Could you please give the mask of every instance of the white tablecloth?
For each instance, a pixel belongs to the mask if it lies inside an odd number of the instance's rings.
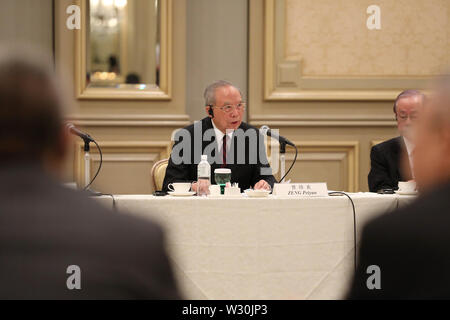
[[[185,297],[193,299],[338,299],[344,297],[353,269],[353,215],[350,201],[345,196],[335,196],[301,199],[271,197],[262,199],[248,198],[229,198],[215,199],[192,197],[187,198],[159,197],[144,195],[116,195],[117,210],[159,221],[167,232],[167,244],[180,285]],[[357,232],[359,238],[362,225],[369,219],[385,211],[397,208],[401,197],[394,195],[380,195],[368,193],[351,194],[356,207]],[[110,198],[101,201],[112,203]]]

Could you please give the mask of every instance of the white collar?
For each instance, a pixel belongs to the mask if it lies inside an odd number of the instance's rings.
[[[221,146],[220,141],[221,143],[225,134],[220,130],[217,128],[215,124],[213,119],[211,119],[211,121],[213,125],[216,137],[216,140],[219,145],[220,146]],[[227,130],[227,136],[229,137],[229,141],[231,141],[232,136],[234,132],[234,130]]]
[[[412,151],[414,150],[415,146],[412,142],[405,137],[403,135],[403,139],[407,150],[408,155],[411,156]]]

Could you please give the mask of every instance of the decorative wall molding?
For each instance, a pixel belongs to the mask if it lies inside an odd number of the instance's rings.
[[[94,126],[102,127],[106,126],[129,127],[184,127],[190,124],[189,115],[133,115],[129,114],[127,115],[70,115],[66,118],[68,122],[71,122],[78,126],[91,127],[96,127]]]
[[[295,52],[291,52],[287,56],[287,46],[294,38],[285,38],[291,29],[294,34],[294,28],[295,20],[289,25],[282,15],[292,14],[285,9],[289,0],[249,0],[249,31],[252,36],[249,40],[249,96],[248,122],[258,128],[264,124],[289,135],[291,139],[305,141],[304,146],[300,142],[299,157],[307,162],[299,161],[298,172],[294,166],[294,179],[302,177],[300,168],[309,168],[303,173],[309,180],[325,179],[329,171],[331,186],[350,186],[347,171],[342,176],[341,167],[346,166],[348,154],[353,161],[352,170],[358,182],[353,179],[353,191],[368,191],[367,176],[370,170],[370,141],[394,136],[397,131],[392,108],[392,102],[398,91],[406,87],[423,88],[419,85],[422,80],[412,76],[408,79],[402,79],[392,76],[386,79],[367,76],[350,76],[343,74],[336,76],[315,76],[306,73],[308,67],[307,52],[302,52],[301,47]],[[318,148],[305,150],[306,145],[322,140],[350,141],[358,141],[357,155],[347,150],[345,145],[338,146],[338,151],[317,152]],[[312,9],[311,15],[315,15],[314,10],[321,10],[323,4],[305,0],[297,0]],[[327,27],[333,26],[335,18],[343,18],[338,13],[330,15]],[[323,32],[323,28],[319,25],[311,27],[318,32]],[[323,159],[315,161],[305,160],[302,155],[307,158]],[[340,155],[345,155],[342,163],[337,160]],[[327,163],[326,157],[335,159]],[[302,29],[296,32],[300,37]],[[296,15],[304,15],[303,10]],[[352,3],[345,6],[352,7]],[[352,143],[348,148],[353,148]]]
[[[329,126],[340,127],[396,127],[396,121],[390,116],[377,116],[341,115],[325,115],[317,114],[315,115],[254,115],[250,117],[250,123],[257,127],[264,125],[276,128],[277,127],[293,127],[297,126],[302,127],[308,126],[309,127],[325,127]]]
[[[329,100],[338,101],[348,100],[359,101],[393,101],[402,88],[412,87],[423,88],[431,77],[419,76],[397,77],[399,76],[365,77],[349,77],[344,75],[337,77],[310,77],[302,76],[302,67],[305,62],[300,55],[293,57],[285,57],[285,0],[265,0],[264,21],[264,100],[269,101],[325,101]]]
[[[348,175],[342,176],[342,180],[345,191],[351,192],[355,192],[359,191],[359,142],[355,141],[292,141],[297,146],[299,153],[296,161],[338,161],[341,165],[342,175],[346,170]],[[286,157],[286,170],[289,168],[290,164],[294,159],[295,154],[291,148],[287,148]],[[318,182],[316,181],[307,181],[310,182]]]
[[[102,151],[103,157],[103,166],[107,166],[108,163],[117,162],[149,162],[149,170],[133,177],[123,182],[128,184],[134,181],[139,182],[139,180],[150,183],[150,170],[152,165],[157,161],[169,157],[172,145],[171,141],[99,141],[98,143]],[[77,142],[74,156],[74,176],[76,183],[80,186],[84,185],[84,143]],[[91,146],[90,157],[91,155],[91,171],[95,172],[100,158],[98,151],[95,146]]]

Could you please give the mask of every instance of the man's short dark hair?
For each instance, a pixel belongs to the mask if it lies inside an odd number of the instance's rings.
[[[50,63],[46,60],[29,58],[19,54],[9,53],[10,54],[1,53],[0,58],[0,161],[7,162],[22,160],[35,161],[41,160],[45,152],[58,149],[62,128],[62,111],[60,97],[53,76]]]

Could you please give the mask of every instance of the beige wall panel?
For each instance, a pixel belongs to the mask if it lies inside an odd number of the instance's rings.
[[[359,190],[359,144],[355,141],[297,141],[293,140],[299,151],[296,162],[286,179],[292,182],[327,182],[329,190],[341,190],[353,192]],[[271,160],[271,165],[278,181],[281,178],[280,173],[280,165],[273,164],[274,156],[270,154],[272,150],[278,151],[272,144],[268,154]],[[286,172],[295,158],[295,151],[289,146],[286,151]]]
[[[366,10],[372,3],[358,0],[340,1],[322,0],[313,2],[300,0],[264,0],[263,22],[264,38],[264,96],[267,101],[312,101],[316,100],[337,101],[383,101],[392,100],[404,88],[427,89],[430,78],[440,72],[449,62],[448,34],[441,30],[448,30],[448,8],[450,4],[444,0],[381,1],[381,20],[385,21],[380,30],[368,30],[365,23],[369,16]],[[281,78],[285,77],[280,70],[286,69],[286,64],[295,62],[299,65],[295,69],[292,64],[291,73],[297,69],[297,77],[290,76],[290,85]],[[422,24],[424,20],[431,23]]]
[[[305,183],[313,181],[316,182],[326,182],[329,190],[348,190],[348,188],[345,184],[345,175],[343,165],[340,160],[327,160],[312,159],[310,160],[299,160],[292,172],[291,177],[290,176],[291,182],[301,182]]]
[[[159,142],[123,141],[116,141],[112,142],[100,142],[99,144],[102,150],[103,162],[101,171],[92,186],[92,189],[105,193],[122,194],[148,194],[154,191],[151,184],[151,169],[154,163],[162,159],[167,158],[170,151],[170,145],[163,141]],[[79,186],[84,186],[84,171],[85,173],[83,143],[77,143],[77,150],[74,157],[76,175],[75,180]],[[90,173],[92,179],[96,172],[100,162],[100,156],[96,148],[92,146],[91,150]]]
[[[288,64],[296,61],[292,55],[286,58],[286,44],[293,47],[299,44],[298,48],[305,49],[304,38],[299,39],[303,29],[298,27],[284,33],[282,39],[276,38],[272,44],[267,42],[267,32],[275,36],[275,28],[283,28],[295,20],[294,16],[308,15],[308,19],[317,18],[312,30],[308,29],[308,37],[316,37],[318,32],[325,32],[319,18],[327,12],[328,20],[323,24],[324,28],[334,25],[333,17],[338,20],[364,5],[364,9],[358,11],[363,29],[367,18],[365,10],[369,4],[364,0],[357,5],[351,6],[356,1],[306,1],[300,0],[283,13],[291,17],[277,22],[274,18],[270,27],[266,18],[271,13],[267,10],[266,3],[272,3],[275,8],[271,12],[274,16],[276,7],[283,7],[282,3],[297,2],[293,0],[249,0],[249,101],[248,114],[249,122],[258,127],[264,124],[268,125],[273,129],[280,129],[280,134],[287,137],[292,141],[302,141],[299,145],[299,158],[317,152],[304,150],[312,143],[344,143],[348,141],[358,142],[359,150],[355,155],[356,174],[357,180],[355,191],[368,191],[367,176],[370,170],[370,149],[375,141],[384,141],[398,135],[392,108],[395,93],[407,88],[414,83],[413,69],[409,69],[401,76],[409,76],[386,84],[386,88],[394,84],[396,89],[387,94],[383,87],[384,83],[378,83],[368,79],[358,79],[357,86],[365,90],[354,90],[352,97],[346,89],[335,90],[333,94],[310,96],[309,99],[298,98],[299,87],[293,87],[287,83],[296,81],[292,73],[296,64]],[[293,179],[320,181],[327,177],[330,189],[346,188],[347,170],[341,162],[318,160],[298,160],[292,175]],[[415,45],[420,42],[422,36],[433,33],[434,29],[448,30],[448,1],[437,1],[430,1],[440,8],[444,3],[447,20],[441,17],[445,13],[439,13],[437,20],[430,25],[417,24],[414,28],[418,35],[405,31],[405,36]],[[428,19],[433,19],[434,6],[419,1],[381,1],[382,14],[387,9],[386,2],[395,2],[394,6],[404,4],[405,14],[411,14],[415,18],[417,10],[416,4],[425,11]],[[314,59],[318,59],[323,65],[340,63],[347,72],[343,71],[338,75],[350,80],[355,77],[349,64],[331,56],[327,60],[319,59],[318,52]],[[267,93],[265,80],[270,72],[273,82],[273,92],[281,92],[279,99],[272,99]],[[388,17],[382,27],[385,38],[391,32],[392,40],[397,36],[398,30],[389,26],[393,19]],[[333,83],[324,78],[327,74],[314,80],[326,91],[338,82]],[[423,66],[429,76],[434,72],[431,65],[436,60],[431,59]],[[440,50],[435,59],[445,62],[443,46],[440,42]],[[280,64],[272,63],[273,69],[267,68],[267,56],[271,57],[273,63],[278,57]],[[394,69],[390,63],[387,69],[379,68],[382,72],[391,73]],[[300,71],[305,69],[307,61],[300,60]],[[409,60],[420,65],[414,67],[422,70],[422,63],[418,60]],[[343,7],[343,13],[332,10],[334,6]],[[307,49],[314,53],[317,47],[312,43]],[[292,99],[282,97],[283,93],[288,96],[293,92]],[[308,10],[301,11],[298,6],[307,6]],[[320,63],[316,63],[318,68],[310,72],[318,72]],[[347,30],[346,35],[351,36],[353,31]],[[338,73],[335,69],[331,74],[337,77]],[[337,45],[329,40],[329,46]],[[278,79],[277,73],[282,75],[283,79]],[[356,70],[367,72],[363,67]],[[302,24],[300,17],[296,23]],[[342,31],[334,29],[334,34]],[[373,41],[385,41],[377,38]],[[446,59],[450,58],[446,50]],[[291,164],[287,161],[286,168]],[[280,72],[279,67],[285,68]],[[399,11],[395,9],[398,16]]]
[[[106,155],[103,160],[103,170],[91,187],[95,190],[102,190],[103,193],[122,194],[136,194],[149,193],[153,192],[149,174],[145,175],[144,172],[149,173],[153,164],[158,160],[158,154],[135,154],[129,153],[126,158],[119,154],[114,154]],[[92,178],[95,173],[99,162],[97,155],[92,161],[91,176]],[[135,179],[131,179],[128,177],[135,177]]]
[[[316,143],[343,143],[357,139],[359,146],[359,154],[356,159],[359,163],[358,176],[358,184],[359,188],[355,191],[368,191],[367,176],[370,170],[370,149],[374,140],[379,141],[384,141],[396,136],[398,136],[396,128],[390,127],[364,126],[366,127],[356,126],[351,127],[347,126],[285,126],[279,127],[281,135],[287,137],[292,141],[302,141],[297,144],[299,151],[299,158],[301,158],[309,146]],[[322,173],[321,169],[316,171],[311,171],[313,175],[317,175],[317,179],[312,180],[317,182]],[[288,146],[286,152],[293,152],[292,148]],[[286,161],[287,169],[291,161]],[[339,184],[342,185],[344,181]]]
[[[0,44],[10,47],[19,43],[26,44],[30,44],[41,47],[43,50],[47,50],[51,53],[53,45],[53,41],[52,36],[53,32],[52,27],[52,0],[2,0],[0,14]]]
[[[444,67],[450,64],[450,50],[449,33],[444,31],[450,29],[450,21],[447,16],[450,5],[449,0],[381,0],[375,2],[371,0],[321,0],[317,1],[301,0],[285,0],[285,59],[301,60],[303,66],[302,75],[307,77],[324,76],[340,76],[344,77],[357,76],[426,76],[438,73]],[[381,8],[381,30],[370,30],[365,26],[368,15],[365,10],[374,3]]]
[[[201,119],[205,117],[203,92],[207,85],[217,80],[224,79],[232,82],[240,88],[246,100],[247,96],[247,79],[248,25],[247,21],[248,9],[248,3],[244,0],[187,0],[187,53],[186,57],[187,63],[187,76],[186,80],[187,90],[187,111],[192,121]]]
[[[119,193],[151,193],[150,172],[153,162],[168,156],[168,148],[171,144],[170,138],[173,131],[189,124],[189,117],[186,113],[185,99],[186,95],[185,83],[186,79],[186,0],[172,0],[170,24],[165,29],[170,35],[171,41],[167,44],[172,53],[168,58],[168,69],[170,77],[169,86],[170,97],[158,100],[118,99],[109,98],[101,99],[76,99],[76,88],[75,84],[77,49],[76,42],[79,31],[66,29],[66,8],[76,2],[71,0],[57,0],[55,8],[55,18],[56,66],[58,74],[66,81],[73,104],[67,119],[99,141],[105,156],[103,167],[93,187],[96,191]],[[75,151],[71,151],[66,166],[65,181],[83,181],[83,157],[78,143],[79,139],[75,138],[76,144]],[[96,146],[91,144],[92,157],[91,170],[94,174],[98,164]]]
[[[170,64],[172,89],[171,99],[167,100],[138,100],[134,99],[124,100],[113,100],[109,99],[99,100],[77,100],[74,105],[73,114],[77,116],[98,115],[155,115],[186,115],[185,106],[185,57],[186,53],[185,18],[185,0],[177,0],[173,2],[172,11],[171,27],[172,43],[172,55]],[[77,30],[71,30],[67,29],[65,24],[68,16],[65,12],[66,7],[74,3],[69,0],[57,0],[56,5],[56,50],[57,70],[63,77],[71,82],[72,96],[75,97],[75,66],[76,54],[75,47]]]

